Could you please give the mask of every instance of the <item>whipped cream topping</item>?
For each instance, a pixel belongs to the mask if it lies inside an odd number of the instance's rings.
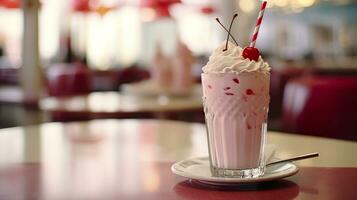
[[[253,60],[245,59],[242,55],[243,50],[241,47],[237,46],[230,42],[228,42],[228,49],[225,51],[222,50],[225,49],[226,42],[223,42],[213,53],[210,57],[208,62],[202,69],[204,73],[233,73],[238,74],[244,72],[257,72],[266,73],[266,74],[270,72],[270,67],[268,63],[264,62],[261,56],[259,58],[257,62]]]

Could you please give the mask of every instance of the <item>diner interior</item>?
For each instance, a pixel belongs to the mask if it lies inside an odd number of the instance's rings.
[[[233,15],[238,14],[230,32],[241,48],[249,46],[262,0],[25,0],[0,0],[0,189],[0,199],[19,199],[36,194],[33,198],[54,199],[110,199],[123,196],[134,200],[147,193],[150,199],[198,199],[207,195],[205,189],[190,186],[169,172],[171,163],[193,156],[207,155],[207,150],[201,74],[211,55],[227,38],[227,33],[217,21],[228,28]],[[301,161],[303,179],[289,179],[290,183],[277,183],[273,186],[263,186],[274,191],[285,187],[286,199],[324,199],[323,192],[336,186],[321,183],[321,188],[309,189],[302,186],[316,187],[314,182],[308,182],[309,176],[324,170],[328,173],[341,173],[338,167],[351,167],[351,177],[343,176],[338,180],[357,184],[357,160],[354,154],[357,147],[357,0],[268,0],[256,45],[262,57],[270,66],[270,102],[267,120],[268,140],[270,132],[277,148],[288,149],[295,145],[297,150],[280,150],[282,158],[312,151],[320,151],[320,157],[310,161]],[[336,189],[334,199],[357,199],[356,192]],[[236,195],[250,198],[244,194],[228,192],[221,194],[214,193],[218,199],[228,199]],[[11,189],[10,181],[15,179],[16,187]],[[35,190],[31,185],[32,181],[37,184]],[[142,154],[139,160],[136,154]]]

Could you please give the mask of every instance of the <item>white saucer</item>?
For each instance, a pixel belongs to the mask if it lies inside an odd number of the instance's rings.
[[[185,160],[175,163],[171,168],[173,173],[183,177],[199,181],[206,184],[217,185],[247,184],[248,183],[257,183],[271,181],[281,179],[296,174],[299,170],[297,166],[290,162],[286,163],[278,164],[267,167],[264,175],[259,177],[253,178],[235,178],[215,177],[211,174],[209,162],[208,157],[199,157]]]

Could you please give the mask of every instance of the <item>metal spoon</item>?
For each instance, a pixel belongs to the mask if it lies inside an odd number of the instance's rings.
[[[276,161],[266,164],[266,166],[268,166],[281,163],[300,160],[316,157],[320,156],[319,155],[319,153],[315,152],[313,153],[311,153],[307,154],[294,157],[286,159],[284,159]]]

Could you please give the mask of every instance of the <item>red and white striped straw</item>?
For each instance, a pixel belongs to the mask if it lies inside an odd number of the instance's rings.
[[[257,19],[255,28],[254,33],[251,39],[250,47],[255,47],[255,45],[258,35],[260,27],[260,25],[261,25],[265,10],[267,3],[267,1],[263,1],[261,5],[261,6],[258,18]]]

